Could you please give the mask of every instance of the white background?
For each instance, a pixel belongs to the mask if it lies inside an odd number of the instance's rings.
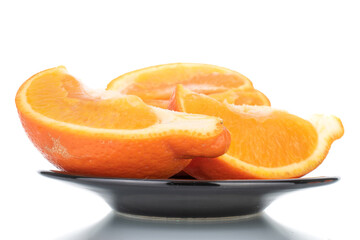
[[[1,156],[0,239],[53,239],[77,231],[101,220],[111,210],[99,197],[85,190],[40,176],[36,171],[54,169],[33,146],[26,136],[18,118],[14,101],[16,91],[25,80],[39,71],[59,65],[65,65],[71,73],[89,87],[103,89],[110,80],[129,71],[153,65],[176,62],[194,62],[214,64],[236,70],[250,78],[255,86],[269,97],[273,106],[303,116],[315,113],[334,114],[342,119],[345,129],[345,136],[333,144],[328,156],[321,166],[307,176],[341,176],[341,181],[332,185],[290,194],[274,202],[266,211],[269,216],[282,225],[326,239],[360,239],[358,231],[359,197],[355,195],[359,193],[359,133],[360,27],[360,9],[356,1],[189,1],[185,0],[179,1],[63,1],[0,1],[0,38]]]

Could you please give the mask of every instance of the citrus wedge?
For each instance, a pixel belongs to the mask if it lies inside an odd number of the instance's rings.
[[[145,103],[162,108],[168,108],[169,100],[177,84],[182,84],[187,88],[198,93],[202,93],[222,99],[238,105],[246,104],[259,105],[270,105],[269,101],[264,94],[254,89],[250,80],[242,74],[222,67],[207,64],[185,63],[176,63],[172,64],[160,65],[146,68],[127,73],[115,79],[109,83],[107,89],[117,91],[124,94],[132,94],[140,97]]]
[[[231,144],[227,153],[219,157],[213,158],[196,158],[183,170],[197,179],[234,179],[255,178],[268,179],[300,177],[315,169],[325,158],[333,141],[341,137],[344,131],[341,121],[337,117],[320,115],[315,115],[308,121],[284,111],[276,110],[266,106],[239,106],[223,103],[207,96],[190,91],[179,84],[172,98],[169,108],[177,111],[221,117],[225,126],[231,134]]]
[[[175,112],[146,105],[139,97],[130,95],[122,95],[109,91],[98,93],[87,90],[73,77],[69,75],[64,67],[57,67],[40,72],[29,79],[21,86],[16,96],[16,103],[22,124],[29,137],[34,144],[49,161],[61,169],[76,174],[98,176],[134,178],[167,178],[182,170],[191,160],[193,156],[213,157],[223,154],[227,149],[230,143],[229,135],[220,118]]]

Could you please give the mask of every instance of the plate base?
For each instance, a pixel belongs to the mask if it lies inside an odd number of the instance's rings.
[[[149,221],[160,221],[173,222],[177,222],[181,221],[182,222],[217,222],[232,221],[247,220],[253,218],[255,218],[263,214],[260,212],[252,214],[236,216],[212,217],[164,217],[152,216],[140,215],[130,214],[119,212],[114,211],[114,213],[122,217],[133,219]]]

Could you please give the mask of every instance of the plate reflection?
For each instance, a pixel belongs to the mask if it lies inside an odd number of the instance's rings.
[[[323,239],[303,234],[283,226],[272,219],[268,215],[264,214],[242,219],[222,221],[218,220],[204,221],[154,220],[133,218],[112,212],[102,220],[93,226],[79,233],[68,236],[60,239],[73,240],[121,240],[119,239],[130,240],[152,239],[161,240],[193,239],[220,240],[235,239],[258,240],[262,239],[273,240],[310,240]]]

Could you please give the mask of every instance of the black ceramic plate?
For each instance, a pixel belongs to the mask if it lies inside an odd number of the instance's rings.
[[[291,191],[330,184],[337,181],[338,177],[327,177],[305,178],[273,180],[240,180],[212,181],[189,179],[173,179],[159,180],[137,179],[107,178],[76,176],[54,171],[43,171],[39,172],[44,176],[73,183],[93,191],[101,195],[105,200],[115,211],[126,214],[157,217],[184,218],[196,218],[229,217],[255,214],[265,209],[274,199],[280,195]]]

